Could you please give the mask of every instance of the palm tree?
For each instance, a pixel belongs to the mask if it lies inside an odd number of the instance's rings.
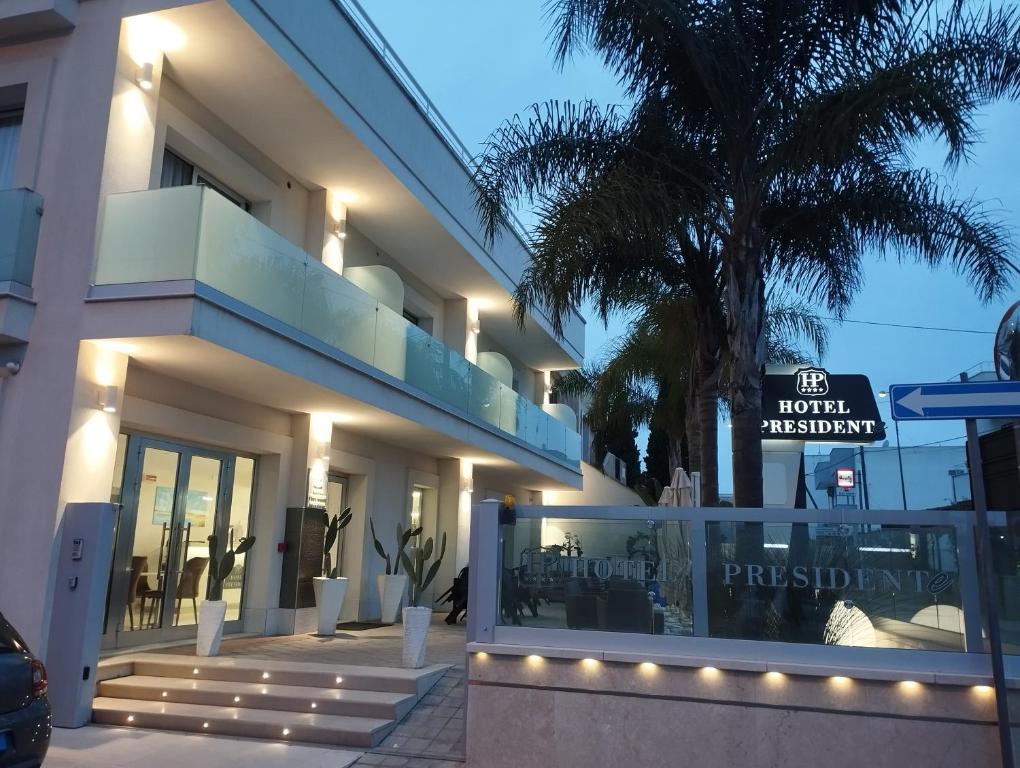
[[[692,415],[692,404],[700,395],[690,385],[696,377],[697,359],[691,331],[694,325],[689,296],[671,294],[660,289],[647,292],[649,303],[643,314],[631,323],[626,334],[612,346],[606,359],[579,371],[573,371],[560,378],[554,392],[586,400],[588,407],[584,417],[596,434],[606,431],[609,425],[623,422],[627,431],[658,422],[665,430],[670,441],[670,475],[679,464],[680,444],[699,445],[697,430],[709,420],[714,440],[717,428],[718,400],[711,400],[712,413]],[[780,294],[769,294],[766,318],[766,354],[769,363],[806,364],[821,360],[826,351],[828,334],[824,321],[803,302]],[[718,505],[718,472],[716,463],[699,463],[693,447],[690,468],[702,471],[702,505]]]
[[[962,162],[976,136],[975,113],[990,102],[1020,94],[1020,30],[1015,12],[924,0],[806,0],[796,3],[750,0],[550,0],[555,54],[560,64],[577,51],[594,50],[618,78],[635,105],[627,116],[589,104],[537,110],[529,122],[511,120],[492,136],[479,169],[479,209],[492,237],[515,202],[534,201],[544,218],[536,236],[536,260],[553,255],[542,251],[579,238],[592,262],[628,261],[576,273],[559,290],[520,295],[521,300],[547,300],[553,308],[592,294],[601,313],[618,306],[611,280],[618,280],[623,298],[651,280],[670,276],[677,266],[662,264],[666,249],[648,249],[646,240],[632,235],[659,226],[661,241],[697,241],[698,234],[717,244],[729,371],[726,397],[732,410],[735,503],[755,508],[762,505],[761,408],[762,370],[766,360],[765,303],[767,281],[788,282],[841,317],[861,284],[863,255],[888,251],[936,267],[948,266],[964,274],[985,301],[1005,292],[1014,273],[1009,236],[979,202],[956,199],[940,175],[910,165],[911,144],[932,137],[945,142],[949,164]],[[640,248],[603,247],[608,233],[622,223]],[[574,201],[588,199],[577,214],[569,210]],[[565,256],[562,274],[569,274],[572,256]]]

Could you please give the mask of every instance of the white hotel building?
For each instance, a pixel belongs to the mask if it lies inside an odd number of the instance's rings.
[[[471,173],[463,148],[354,3],[344,0],[1,0],[0,28],[0,608],[40,655],[45,655],[62,510],[68,502],[120,502],[103,643],[108,649],[186,637],[195,632],[195,602],[203,598],[209,533],[226,540],[253,533],[258,541],[226,584],[228,632],[285,633],[304,631],[309,615],[279,603],[286,509],[305,505],[324,485],[330,510],[350,506],[355,513],[344,543],[343,573],[352,581],[341,620],[369,620],[380,616],[375,577],[384,569],[369,535],[369,518],[390,549],[398,522],[420,521],[428,535],[447,532],[451,546],[433,594],[443,591],[466,561],[471,500],[514,494],[522,503],[637,503],[637,498],[584,463],[576,414],[548,401],[551,372],[579,367],[584,357],[584,320],[575,314],[557,339],[546,316],[532,313],[519,330],[509,300],[527,260],[526,246],[509,230],[487,247],[473,209]]]

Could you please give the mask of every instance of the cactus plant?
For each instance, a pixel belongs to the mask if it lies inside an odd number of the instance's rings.
[[[218,537],[214,534],[208,537],[210,561],[206,595],[207,600],[221,600],[223,584],[234,567],[236,555],[242,554],[251,549],[255,542],[255,536],[248,536],[241,539],[236,546],[227,550],[221,558],[217,556],[218,548]]]
[[[374,523],[370,517],[370,528],[375,549],[379,556],[385,560],[385,572],[386,576],[398,574],[403,557],[405,548],[412,538],[421,534],[422,527],[410,527],[404,531],[402,524],[397,523],[397,550],[396,555],[392,560],[379,540],[374,529]]]
[[[409,578],[410,591],[409,598],[409,605],[418,607],[424,592],[436,577],[445,553],[447,544],[447,537],[445,532],[442,537],[441,548],[436,558],[426,572],[426,566],[434,551],[434,540],[430,536],[426,541],[423,547],[414,547],[409,555],[401,549],[400,557]]]
[[[330,519],[328,513],[323,512],[323,523],[326,528],[323,549],[323,575],[334,579],[339,577],[342,567],[342,555],[343,541],[338,539],[353,517],[351,508],[347,507],[341,512]],[[336,567],[331,568],[332,562],[332,549],[335,542],[336,546]]]

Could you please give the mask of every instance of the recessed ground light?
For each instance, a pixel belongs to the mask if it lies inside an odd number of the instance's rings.
[[[134,722],[134,715],[129,715],[127,718],[127,722],[129,723]]]
[[[335,679],[336,684],[341,684],[342,682],[342,678],[341,676],[337,676]]]
[[[261,689],[261,693],[264,695],[268,693],[268,691],[266,688],[262,688],[264,689]]]
[[[166,697],[168,696],[168,692],[166,691],[162,691],[161,696],[165,698]]]
[[[202,729],[206,729],[209,727],[209,723],[208,722],[204,722],[202,727],[204,728]]]
[[[235,696],[233,700],[235,704],[240,702],[240,698],[239,696]]]
[[[199,669],[197,668],[193,668],[193,674],[197,675],[198,673],[199,675]]]
[[[262,675],[262,679],[265,680],[269,679],[270,677],[270,673],[266,672],[263,672]]]
[[[290,734],[290,729],[288,728],[284,728],[282,732],[282,735],[286,737],[287,736]]]
[[[311,708],[314,709],[318,708],[317,707],[317,703],[316,702],[312,702],[311,704]]]

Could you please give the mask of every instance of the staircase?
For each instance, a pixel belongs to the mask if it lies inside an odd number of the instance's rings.
[[[115,657],[99,663],[97,695],[93,702],[93,721],[102,724],[164,730],[183,731],[364,748],[376,747],[446,671],[447,665],[435,665],[418,670],[378,667],[285,662],[233,657],[204,658],[149,653]]]

